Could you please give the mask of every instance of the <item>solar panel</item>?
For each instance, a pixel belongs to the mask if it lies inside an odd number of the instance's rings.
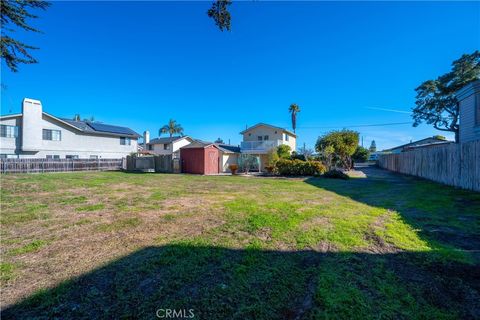
[[[94,123],[96,122],[90,123],[89,121],[88,125],[96,131],[112,133],[120,134],[133,135],[135,134],[132,130],[128,128],[115,126],[103,124],[101,123]]]

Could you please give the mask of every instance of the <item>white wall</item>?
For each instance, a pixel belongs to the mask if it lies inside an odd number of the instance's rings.
[[[42,107],[41,102],[37,100],[30,99],[24,98],[22,106],[22,114],[23,112],[22,121],[22,151],[39,151],[40,149],[42,138],[42,128],[43,124],[39,121],[42,117]],[[40,131],[40,134],[37,133]]]
[[[232,153],[221,153],[221,165],[220,172],[231,172],[230,168],[229,170],[229,165],[232,164],[238,164],[238,154]]]
[[[11,155],[15,154],[17,149],[21,144],[21,132],[20,128],[21,124],[21,116],[18,116],[18,117],[3,119],[0,120],[0,124],[4,125],[15,126],[19,127],[18,134],[17,138],[12,138],[0,137],[0,154],[4,154]]]

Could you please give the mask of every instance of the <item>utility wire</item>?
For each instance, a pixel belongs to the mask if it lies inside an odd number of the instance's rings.
[[[366,127],[373,127],[384,126],[399,125],[412,124],[412,122],[398,122],[396,123],[392,123],[372,124],[353,125],[343,126],[315,126],[297,127],[297,129],[328,129],[343,128],[347,128]]]

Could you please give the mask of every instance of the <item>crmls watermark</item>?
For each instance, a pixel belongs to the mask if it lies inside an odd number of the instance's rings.
[[[162,309],[162,308],[156,310],[156,315],[158,318],[167,319],[192,319],[195,317],[194,313],[194,309],[167,309],[169,308]]]

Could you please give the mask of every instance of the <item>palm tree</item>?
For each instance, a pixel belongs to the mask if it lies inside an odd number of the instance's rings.
[[[183,134],[183,130],[182,126],[172,119],[170,119],[168,124],[162,127],[159,132],[159,135],[168,133],[170,136],[171,137],[175,134]]]
[[[297,104],[293,103],[294,104],[291,104],[289,108],[289,112],[291,113],[292,127],[295,134],[296,126],[296,117],[298,112],[300,112],[300,108]]]

